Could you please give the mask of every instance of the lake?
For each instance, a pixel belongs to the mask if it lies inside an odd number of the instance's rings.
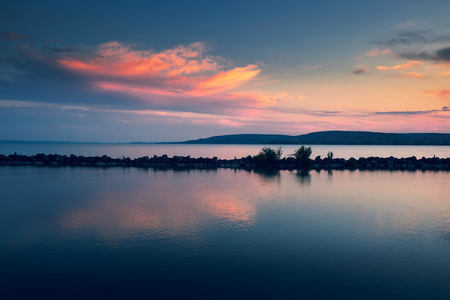
[[[1,166],[0,171],[0,298],[5,299],[150,299],[155,298],[246,299],[250,298],[319,299],[450,299],[450,172],[353,171],[311,172],[283,171],[268,173],[228,169],[179,171],[130,168],[24,167]]]
[[[196,298],[204,299],[247,298],[321,299],[450,299],[450,172],[416,171],[278,171],[266,173],[228,169],[206,170],[159,170],[131,168],[25,167],[0,166],[0,299],[101,299]],[[0,143],[0,155],[14,153],[32,155],[39,153],[75,154],[88,156],[135,157],[167,154],[227,158],[255,155],[265,145],[165,145]],[[449,147],[393,146],[312,146],[313,157],[333,151],[337,158],[380,156],[411,157],[449,157]],[[284,145],[284,155],[293,152],[298,146]]]

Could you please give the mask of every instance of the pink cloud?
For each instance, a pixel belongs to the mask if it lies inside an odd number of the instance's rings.
[[[414,72],[400,72],[402,73],[404,77],[419,78],[423,78],[424,76],[423,74]]]
[[[422,64],[424,62],[418,61],[410,61],[409,63],[396,65],[391,67],[381,66],[377,66],[377,69],[380,70],[392,70],[407,69],[415,67]]]
[[[390,68],[395,70],[398,69],[408,69],[419,65],[423,63],[420,61],[412,61],[406,64],[396,65]]]
[[[450,98],[450,90],[440,90],[434,91],[428,90],[423,92],[426,94],[440,98]]]
[[[377,66],[377,69],[380,70],[388,70],[389,68],[390,67],[381,66]]]
[[[202,43],[195,43],[185,46],[181,45],[176,47],[158,52],[147,50],[133,50],[131,46],[114,41],[99,46],[94,56],[86,57],[71,58],[65,57],[58,60],[59,64],[65,69],[85,75],[91,81],[93,85],[101,90],[124,94],[155,104],[175,105],[180,101],[184,101],[184,105],[212,102],[225,104],[225,106],[248,107],[271,104],[275,102],[267,99],[271,98],[259,92],[233,92],[233,89],[238,88],[242,89],[242,85],[258,76],[261,71],[257,65],[251,64],[243,67],[225,68],[227,64],[223,58],[216,56],[206,55],[206,46]],[[188,97],[190,101],[185,101]]]
[[[136,76],[152,77],[157,76],[178,76],[217,70],[219,66],[220,57],[206,56],[204,54],[206,46],[202,43],[194,43],[187,46],[180,45],[172,49],[165,50],[158,53],[145,50],[132,50],[131,47],[115,41],[112,41],[101,45],[93,57],[76,59],[64,58],[58,61],[60,64],[69,69],[73,70],[84,71],[88,70],[93,73],[108,75],[116,75],[125,77]]]

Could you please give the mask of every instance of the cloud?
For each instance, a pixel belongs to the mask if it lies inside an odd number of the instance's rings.
[[[450,98],[450,90],[439,90],[435,91],[428,90],[424,91],[425,94],[440,98]]]
[[[26,74],[26,72],[18,68],[13,64],[9,62],[5,61],[0,61],[0,80],[12,82],[16,80],[17,78]]]
[[[70,60],[66,58],[59,60],[59,63],[69,69],[83,71],[89,70],[90,73],[109,75],[115,75],[124,77],[137,76],[151,77],[160,76],[185,76],[191,74],[198,74],[209,71],[217,71],[220,67],[219,63],[223,60],[219,57],[209,56],[203,55],[206,49],[203,43],[194,43],[187,46],[182,45],[156,53],[150,50],[133,50],[131,47],[115,41],[112,41],[101,45],[93,56],[89,57],[74,59]]]
[[[445,106],[441,108],[443,109],[439,109],[420,111],[391,111],[379,112],[375,112],[376,115],[420,115],[436,113],[441,112],[450,112],[450,108],[446,106]]]
[[[409,69],[420,65],[424,63],[420,61],[410,61],[409,63],[403,64],[395,65],[391,67],[383,66],[377,66],[377,70],[385,71],[388,70],[396,70]],[[421,78],[425,76],[424,75],[420,73],[414,72],[407,72],[401,71],[402,76],[405,77]]]
[[[384,66],[377,66],[376,68],[379,70],[388,70],[391,68]]]
[[[26,35],[24,35],[12,32],[0,32],[0,38],[1,38],[8,41],[19,41],[23,39],[27,39],[30,38]]]
[[[390,68],[395,70],[400,69],[408,69],[419,65],[423,63],[420,61],[411,61],[411,62],[404,64],[396,65]]]
[[[213,94],[224,91],[229,90],[236,87],[249,80],[252,79],[260,73],[260,71],[256,65],[250,65],[245,67],[237,68],[227,71],[223,71],[218,74],[204,80],[201,80],[196,84],[194,94],[200,95],[209,94]]]
[[[302,65],[301,67],[303,70],[312,71],[319,69],[321,66],[318,64],[314,65]]]
[[[384,40],[379,41],[376,43],[389,46],[400,45],[425,44],[429,44],[442,42],[446,42],[450,41],[450,35],[438,35],[431,32],[422,30],[423,31],[408,31],[402,32],[393,37],[388,38]]]
[[[362,68],[358,69],[352,72],[353,74],[358,75],[366,74],[367,69],[365,68]]]
[[[403,53],[399,55],[404,58],[413,59],[427,60],[434,61],[439,61],[450,62],[450,47],[446,47],[438,50],[433,53],[424,52],[416,53]]]
[[[424,76],[423,74],[414,72],[403,72],[402,70],[401,74],[402,73],[404,77],[419,78],[423,78]]]
[[[375,48],[366,53],[366,56],[375,57],[384,55],[388,54],[392,52],[392,50],[388,49],[379,49]]]
[[[258,65],[250,64],[246,66],[230,68],[228,63],[222,57],[207,55],[205,44],[197,42],[186,46],[181,45],[158,52],[150,50],[134,50],[131,46],[114,41],[100,45],[94,54],[80,53],[79,57],[64,57],[57,60],[60,66],[66,70],[79,74],[91,82],[93,86],[103,91],[128,95],[159,107],[180,107],[208,111],[256,107],[263,105],[271,105],[283,98],[257,91],[242,91],[244,84],[256,78],[261,71]],[[241,91],[232,91],[238,87]]]
[[[416,26],[416,23],[412,20],[408,20],[408,21],[401,23],[395,26],[395,28],[400,29],[406,29]]]

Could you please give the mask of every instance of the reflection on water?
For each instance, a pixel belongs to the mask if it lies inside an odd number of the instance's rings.
[[[32,295],[56,295],[67,299],[66,290],[71,290],[74,298],[104,295],[106,287],[112,296],[122,291],[122,298],[169,297],[197,296],[201,298],[278,297],[294,298],[300,293],[309,299],[317,296],[329,298],[445,298],[449,297],[450,255],[450,172],[324,171],[250,171],[223,169],[219,170],[163,171],[113,168],[109,169],[65,168],[1,167],[0,172],[0,186],[3,198],[0,204],[0,264],[0,296],[26,298]]]

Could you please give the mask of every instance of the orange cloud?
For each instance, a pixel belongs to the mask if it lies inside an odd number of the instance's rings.
[[[391,67],[381,66],[377,66],[377,69],[380,70],[393,70],[404,69],[408,69],[422,64],[424,62],[418,61],[412,61],[406,64],[404,64],[396,65]]]
[[[450,98],[450,90],[441,90],[435,91],[427,90],[423,92],[426,94],[440,98]]]
[[[191,103],[210,102],[223,102],[228,100],[241,101],[243,106],[256,106],[274,103],[270,98],[257,92],[232,92],[230,91],[257,77],[261,71],[257,65],[249,65],[226,70],[226,61],[218,56],[205,55],[206,49],[204,43],[194,43],[186,46],[182,45],[159,52],[147,50],[133,50],[131,47],[118,42],[112,41],[99,46],[94,56],[71,58],[62,58],[58,61],[61,66],[71,71],[87,75],[94,85],[102,90],[126,94],[153,103],[175,104],[177,99],[189,97]],[[157,99],[151,95],[163,95],[168,97]]]
[[[406,77],[419,78],[423,78],[424,76],[424,75],[420,73],[410,72],[402,72],[402,74]]]
[[[450,71],[446,73],[444,73],[444,76],[450,77]]]
[[[396,65],[390,68],[393,69],[408,69],[419,65],[423,63],[420,61],[412,61],[406,64]]]
[[[63,66],[69,69],[81,71],[90,71],[93,73],[109,75],[116,75],[128,77],[133,76],[176,76],[215,70],[219,68],[220,57],[204,56],[205,47],[203,43],[194,43],[187,46],[180,46],[157,53],[141,50],[142,51],[131,50],[130,46],[126,46],[120,43],[113,41],[101,45],[96,53],[93,57],[75,60],[66,58],[60,59],[58,62]]]
[[[256,65],[250,65],[245,67],[237,68],[227,71],[223,71],[216,75],[211,77],[204,80],[199,81],[196,85],[196,90],[192,93],[199,95],[209,94],[221,92],[227,90],[234,88],[251,79],[258,75],[260,72]]]

